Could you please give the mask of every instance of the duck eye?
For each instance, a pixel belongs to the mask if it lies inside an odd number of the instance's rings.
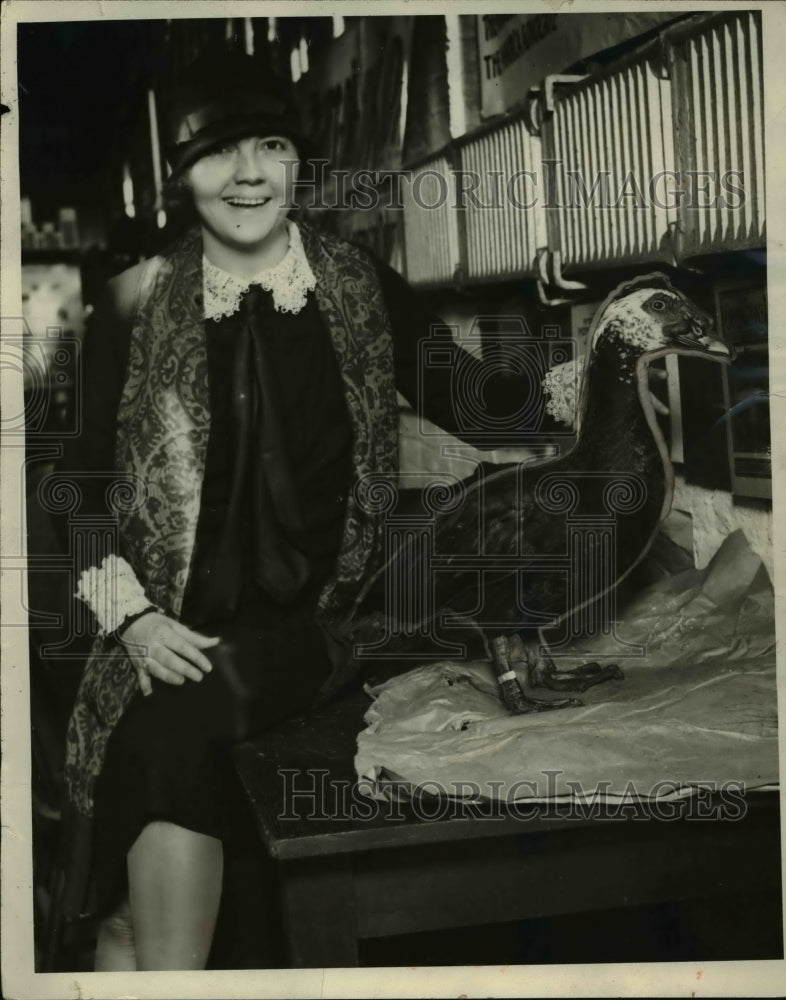
[[[650,305],[653,310],[660,311],[664,310],[666,307],[666,301],[661,298],[654,298],[650,303]]]

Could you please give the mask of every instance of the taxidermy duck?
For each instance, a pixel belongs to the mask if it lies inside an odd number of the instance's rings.
[[[412,612],[402,624],[400,602],[386,592],[392,579],[416,578],[424,557],[408,547],[396,550],[378,572],[360,606],[354,638],[358,643],[379,634],[382,622],[396,617],[397,633],[406,637],[402,652],[416,655],[418,642],[434,623],[446,616],[469,623],[476,619],[495,669],[506,706],[515,714],[582,704],[575,697],[535,692],[578,692],[623,674],[615,664],[586,663],[572,670],[559,671],[539,640],[539,627],[566,621],[566,617],[611,591],[644,556],[672,503],[674,475],[663,436],[657,422],[648,383],[649,364],[671,352],[727,362],[733,358],[728,346],[710,334],[711,322],[659,272],[620,285],[599,307],[589,333],[576,411],[576,441],[565,455],[536,464],[492,466],[493,471],[460,483],[454,508],[435,517],[433,553],[439,557],[439,572],[421,565],[433,588],[433,598],[415,605],[428,611]],[[556,372],[547,374],[543,387],[554,401]],[[573,534],[573,557],[567,539],[582,517],[589,530]],[[466,556],[483,552],[483,573]],[[614,544],[601,529],[613,521]]]

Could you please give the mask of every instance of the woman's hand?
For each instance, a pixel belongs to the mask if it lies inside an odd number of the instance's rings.
[[[181,623],[158,612],[150,612],[130,623],[118,637],[127,650],[137,672],[140,689],[145,696],[152,693],[151,676],[170,684],[183,684],[187,678],[199,682],[204,674],[212,671],[212,664],[201,650],[215,646],[221,641],[219,637],[206,637],[190,629]]]

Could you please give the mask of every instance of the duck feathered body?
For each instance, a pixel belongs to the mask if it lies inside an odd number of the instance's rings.
[[[509,652],[505,638],[514,633],[525,637],[530,680],[542,682],[554,669],[530,632],[565,617],[578,604],[589,603],[618,583],[641,560],[669,509],[673,491],[673,469],[650,401],[647,374],[649,360],[670,352],[730,355],[725,346],[707,337],[708,319],[660,275],[650,275],[617,289],[600,308],[590,333],[577,410],[577,438],[566,455],[534,465],[513,464],[483,469],[456,488],[455,509],[434,516],[433,569],[409,551],[398,551],[382,569],[362,605],[356,642],[370,636],[393,607],[400,616],[401,602],[391,601],[390,584],[404,573],[433,588],[433,598],[421,604],[432,621],[397,622],[402,651],[414,656],[425,629],[448,614],[476,622],[489,640],[508,705],[517,712],[543,706],[536,700],[520,697],[511,687]],[[605,672],[593,665],[592,682],[621,674],[615,668]],[[418,501],[405,496],[398,511]],[[482,554],[482,573],[472,557]],[[575,703],[565,700],[547,705]]]

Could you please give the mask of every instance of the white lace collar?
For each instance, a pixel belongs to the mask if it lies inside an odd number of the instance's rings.
[[[297,224],[288,221],[289,247],[286,254],[278,264],[249,279],[239,278],[214,265],[203,255],[203,285],[205,318],[213,320],[229,316],[238,311],[241,298],[251,284],[257,284],[266,290],[272,292],[274,307],[279,312],[297,313],[305,306],[308,292],[315,288],[316,281],[305,254]]]

